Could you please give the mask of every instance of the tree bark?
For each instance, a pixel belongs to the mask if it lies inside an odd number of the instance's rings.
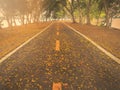
[[[12,27],[12,18],[11,17],[7,17],[6,19],[9,27]]]
[[[12,19],[12,24],[13,22],[14,26],[17,26],[15,15]]]
[[[109,28],[109,23],[110,25],[109,20],[110,18],[109,13],[109,9],[107,5],[107,3],[108,2],[104,1],[104,7],[106,16],[105,17],[105,21],[106,25],[105,26]]]
[[[2,29],[2,22],[3,20],[1,18],[0,23],[0,29]]]
[[[87,4],[87,13],[86,11],[87,16],[86,18],[87,20],[87,24],[91,24],[90,19],[90,11],[91,5],[90,7],[91,3],[91,0],[89,0]]]
[[[74,23],[76,23],[75,16],[74,18],[74,13],[72,11],[71,15],[73,24]]]
[[[80,6],[78,12],[79,10],[79,23],[82,24],[82,12]]]
[[[24,25],[25,24],[24,20],[25,22],[24,17],[24,15],[22,15],[20,16],[21,22],[21,24]]]
[[[77,0],[78,6],[78,13],[79,19],[79,23],[82,24],[82,12],[80,2],[81,1]]]

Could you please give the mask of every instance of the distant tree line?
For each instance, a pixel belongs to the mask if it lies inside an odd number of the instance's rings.
[[[43,0],[0,0],[0,16],[1,14],[0,19],[0,23],[4,20],[6,20],[8,24],[9,27],[14,26],[15,26],[18,21],[21,25],[30,23],[34,22],[38,22],[40,20],[42,13],[41,15],[42,11],[42,6]]]
[[[105,21],[104,22],[103,24],[107,27],[109,27],[111,26],[112,18],[118,16],[120,16],[120,4],[119,0],[0,0],[0,28],[2,24],[1,24],[3,20],[6,20],[9,26],[9,27],[14,26],[19,22],[22,25],[26,24],[31,23],[39,22],[40,20],[45,19],[47,22],[48,18],[49,20],[54,19],[62,19],[67,18],[69,17],[74,23],[78,21],[76,20],[79,20],[79,23],[82,24],[86,23],[87,24],[91,24],[91,20],[94,18],[98,20],[97,21],[98,23],[100,18],[101,18]]]
[[[97,23],[95,24],[98,24],[100,18],[102,18],[104,20],[104,24],[106,27],[110,27],[112,22],[112,18],[115,17],[120,16],[120,1],[118,0],[48,0],[47,2],[51,3],[49,4],[51,5],[47,4],[48,5],[46,6],[51,7],[46,10],[49,14],[50,17],[50,15],[52,16],[54,11],[54,15],[57,15],[53,17],[59,17],[61,16],[59,15],[64,15],[60,17],[64,17],[67,15],[67,16],[69,15],[72,21],[73,22],[77,22],[76,19],[78,19],[81,24],[85,23],[87,24],[91,24],[91,20],[94,18],[97,19]],[[57,14],[61,12],[62,12],[61,14]],[[86,19],[86,23],[85,21]]]

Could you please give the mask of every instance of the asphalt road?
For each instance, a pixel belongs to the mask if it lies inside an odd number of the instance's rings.
[[[79,35],[61,23],[55,23],[44,32],[37,37],[19,50],[3,62],[0,65],[0,90],[52,90],[53,86],[53,83],[60,83],[62,86],[62,90],[120,90],[120,65],[111,59],[99,50],[89,42]]]

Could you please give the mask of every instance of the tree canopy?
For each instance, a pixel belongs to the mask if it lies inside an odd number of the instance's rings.
[[[111,25],[112,19],[114,17],[120,16],[120,4],[119,0],[0,0],[0,23],[4,20],[6,20],[7,21],[9,26],[15,26],[17,21],[18,22],[21,24],[26,24],[35,22],[39,22],[43,20],[59,19],[63,19],[67,17],[69,17],[72,21],[73,22],[78,22],[82,24],[91,24],[91,20],[94,18],[95,20],[96,18],[98,22],[100,18],[104,20],[104,25],[108,27],[112,26]]]

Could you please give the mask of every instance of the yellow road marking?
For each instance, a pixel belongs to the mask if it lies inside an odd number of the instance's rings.
[[[56,51],[60,51],[60,41],[58,40],[56,40]]]
[[[59,81],[58,83],[53,83],[53,85],[52,90],[62,90],[62,85]]]
[[[57,33],[58,37],[60,33],[58,31]]]

